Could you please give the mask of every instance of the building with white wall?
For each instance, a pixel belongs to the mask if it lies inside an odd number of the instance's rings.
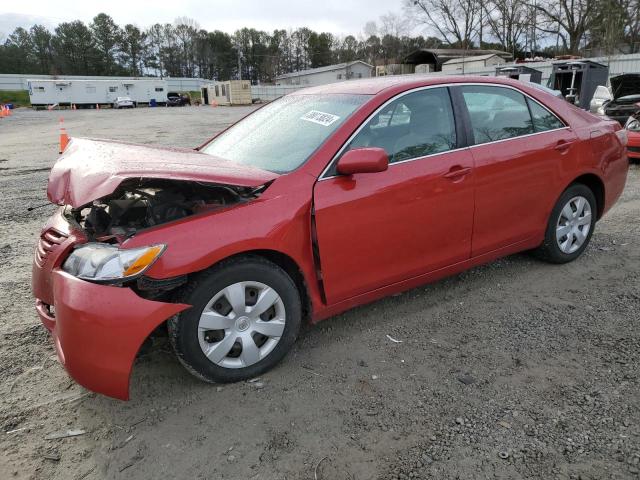
[[[460,73],[468,69],[475,69],[491,67],[505,63],[505,59],[496,54],[489,54],[487,55],[482,55],[451,59],[442,64],[442,72],[456,73]]]
[[[349,62],[321,67],[290,73],[281,75],[276,77],[276,85],[288,85],[311,86],[321,85],[354,79],[369,78],[373,76],[374,67],[367,63],[359,60],[357,61]]]
[[[118,81],[141,80],[163,80],[167,82],[167,87],[168,91],[184,92],[191,91],[199,91],[201,87],[212,81],[199,78],[171,77],[140,77],[118,76],[102,76],[62,75],[58,76],[48,75],[20,74],[0,74],[0,90],[28,90],[28,80],[50,80],[67,81],[90,80],[109,80]]]
[[[93,79],[28,79],[27,84],[31,105],[35,107],[57,104],[69,106],[74,105],[78,106],[87,105],[104,105],[111,104],[119,97],[130,97],[134,102],[145,104],[154,101],[158,104],[166,103],[168,90],[167,81],[160,79],[150,78],[137,80]]]

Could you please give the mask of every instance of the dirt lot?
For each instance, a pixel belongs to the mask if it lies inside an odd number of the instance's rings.
[[[216,387],[198,382],[180,366],[162,337],[137,361],[132,381],[132,400],[127,403],[91,394],[71,381],[56,360],[52,344],[36,317],[29,285],[33,243],[52,206],[27,212],[26,207],[44,204],[47,172],[57,156],[57,113],[21,111],[0,122],[0,339],[0,478],[109,479],[185,478],[206,479],[403,479],[412,478],[571,479],[638,478],[640,467],[640,249],[640,169],[632,167],[624,197],[600,224],[584,257],[566,266],[551,266],[519,254],[438,283],[362,307],[306,330],[285,362],[257,382]],[[218,129],[248,112],[248,108],[194,108],[66,112],[65,125],[72,135],[105,137],[168,145],[193,146]],[[65,430],[85,430],[83,435],[62,439],[44,438]]]

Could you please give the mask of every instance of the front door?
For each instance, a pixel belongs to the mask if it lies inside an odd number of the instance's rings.
[[[468,149],[458,149],[453,111],[447,87],[420,90],[400,96],[382,109],[365,124],[346,148],[379,147],[386,149],[390,159],[388,171],[344,176],[330,172],[317,182],[314,189],[314,210],[321,269],[327,302],[331,304],[468,259],[470,255],[474,204],[472,156]]]

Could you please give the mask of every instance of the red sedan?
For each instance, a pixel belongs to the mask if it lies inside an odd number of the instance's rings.
[[[150,147],[119,142],[75,139],[51,171],[47,196],[60,207],[44,227],[35,252],[33,283],[37,312],[53,336],[60,361],[75,380],[89,389],[126,400],[132,364],[142,344],[154,330],[165,326],[179,359],[195,376],[210,382],[231,382],[258,376],[281,360],[293,344],[303,321],[315,322],[348,309],[520,251],[533,250],[544,260],[560,264],[576,259],[586,249],[597,222],[621,195],[627,174],[626,133],[617,122],[600,119],[527,84],[499,78],[405,76],[346,82],[302,90],[264,106],[195,150]]]
[[[628,140],[627,149],[628,157],[633,160],[640,161],[640,114],[636,114],[635,116],[630,117],[626,123],[625,127],[627,130]]]

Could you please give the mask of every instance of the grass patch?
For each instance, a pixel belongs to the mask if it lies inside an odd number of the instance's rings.
[[[30,106],[30,102],[29,95],[27,90],[0,90],[0,103],[11,103],[17,106]]]
[[[196,100],[201,100],[201,91],[197,90],[199,91],[189,91],[187,92],[189,95],[192,101],[192,102]]]

